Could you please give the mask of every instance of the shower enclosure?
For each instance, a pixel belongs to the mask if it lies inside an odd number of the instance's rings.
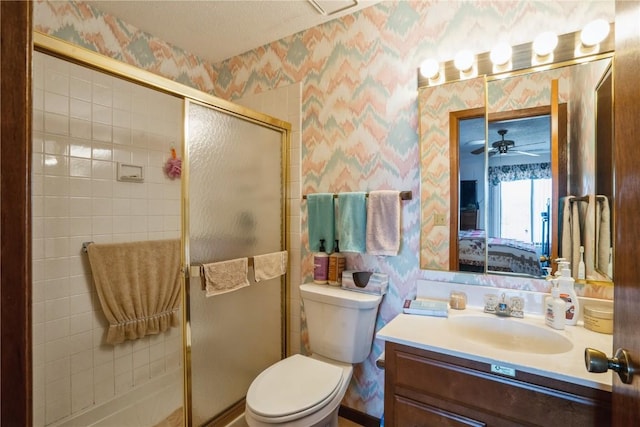
[[[286,276],[255,284],[249,271],[250,286],[232,293],[206,298],[199,278],[188,274],[199,264],[286,250],[288,204],[286,200],[287,156],[291,125],[118,62],[35,33],[34,74],[32,199],[33,207],[33,417],[35,426],[97,426],[120,425],[153,426],[168,419],[177,424],[201,425],[241,407],[250,382],[262,369],[283,357],[286,350]],[[157,335],[113,346],[104,343],[105,319],[96,296],[86,255],[82,251],[83,242],[110,242],[182,238],[182,326]],[[182,159],[182,177],[167,176],[163,168],[173,148]],[[143,180],[120,180],[122,166],[143,172]]]
[[[281,251],[285,249],[285,186],[286,142],[278,129],[259,125],[194,102],[187,102],[187,116],[188,188],[184,190],[186,211],[184,217],[185,242],[189,266]],[[188,351],[191,369],[190,410],[193,425],[201,425],[234,406],[242,411],[244,397],[252,380],[264,369],[282,358],[285,353],[284,281],[281,277],[255,283],[250,269],[249,280],[252,285],[233,292],[206,298],[200,277],[190,277],[188,281],[189,320],[187,324],[190,340]]]

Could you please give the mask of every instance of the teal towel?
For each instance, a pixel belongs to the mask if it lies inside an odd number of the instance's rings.
[[[367,216],[366,209],[366,192],[352,192],[350,193],[340,193],[338,199],[338,206],[339,218],[338,222],[339,238],[339,246],[341,252],[350,252],[365,253],[366,249],[366,220]]]
[[[335,237],[335,222],[334,193],[316,193],[307,195],[308,222],[309,240],[309,247],[312,252],[318,252],[321,238],[325,240],[325,250],[331,253]]]

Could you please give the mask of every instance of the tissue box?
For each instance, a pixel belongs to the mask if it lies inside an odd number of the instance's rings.
[[[378,273],[355,271],[343,271],[342,276],[342,288],[348,290],[349,290],[378,295],[383,295],[387,292],[388,286],[388,275],[382,273]]]

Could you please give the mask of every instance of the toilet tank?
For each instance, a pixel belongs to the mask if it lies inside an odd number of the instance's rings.
[[[359,363],[365,360],[370,352],[373,339],[377,313],[382,296],[351,291],[328,285],[304,284],[299,287],[304,306],[310,346],[313,353],[330,359],[348,363]]]

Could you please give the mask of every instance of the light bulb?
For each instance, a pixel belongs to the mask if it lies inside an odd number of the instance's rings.
[[[593,21],[586,25],[581,32],[580,36],[582,44],[586,47],[590,47],[598,44],[602,41],[608,36],[610,29],[610,25],[606,20],[602,19],[598,19]]]
[[[464,72],[468,71],[472,68],[474,60],[474,56],[471,51],[463,50],[456,55],[454,59],[454,65],[459,71]]]
[[[490,55],[491,62],[495,65],[503,65],[507,63],[511,59],[512,53],[512,47],[506,42],[500,42],[491,50]]]
[[[435,59],[429,58],[422,62],[420,68],[420,72],[422,76],[428,79],[434,79],[438,77],[439,71],[439,63]]]
[[[542,57],[546,56],[553,52],[556,47],[558,43],[558,36],[553,32],[550,31],[539,34],[536,38],[533,43],[533,49],[536,54]]]

